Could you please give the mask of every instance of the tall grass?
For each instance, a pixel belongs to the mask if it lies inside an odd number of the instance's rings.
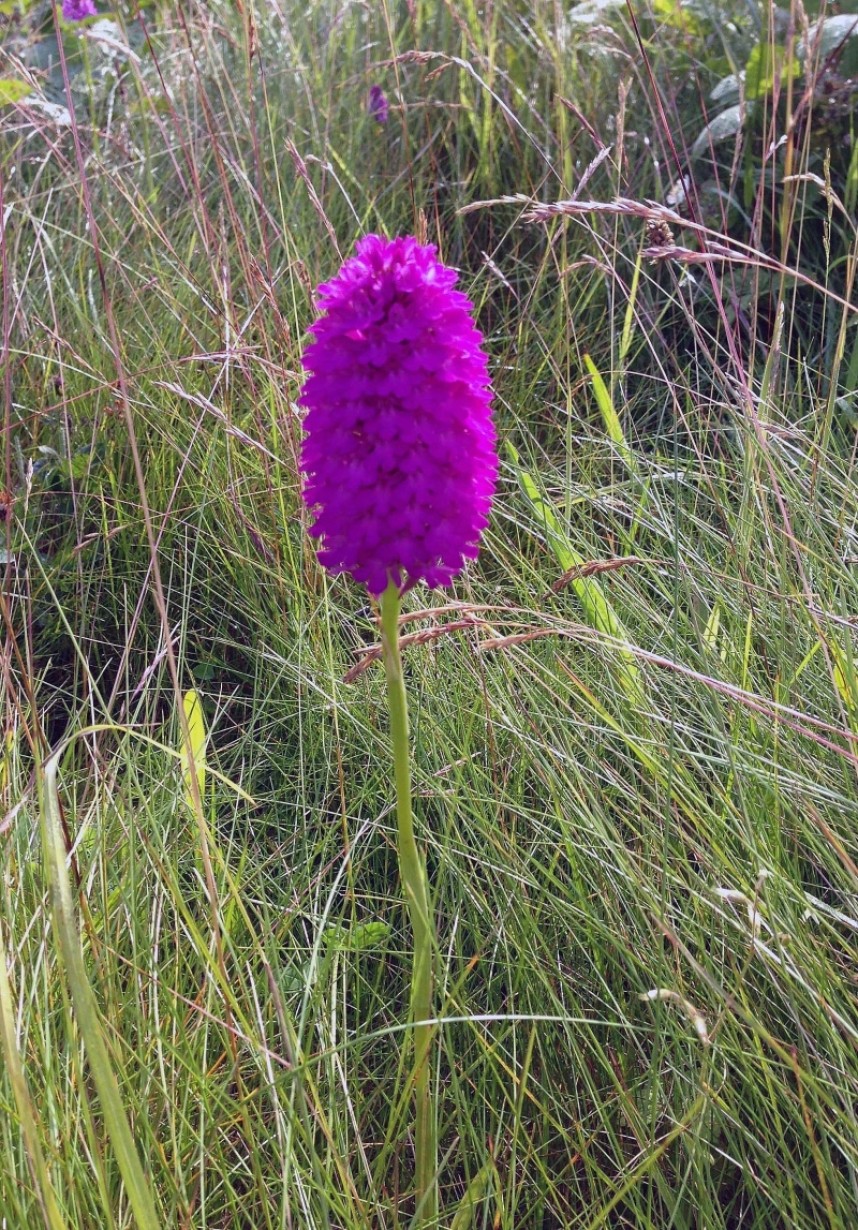
[[[855,940],[858,928],[856,583],[854,158],[813,119],[820,96],[783,76],[739,135],[690,150],[712,115],[711,86],[777,33],[737,9],[733,27],[668,5],[572,18],[554,3],[250,5],[209,2],[126,10],[130,58],[79,32],[65,35],[65,69],[40,83],[70,108],[69,127],[25,103],[2,109],[2,234],[6,528],[3,616],[3,941],[0,1207],[7,1227],[135,1225],[127,1177],[56,933],[39,829],[44,764],[53,753],[78,940],[124,1114],[161,1224],[182,1227],[396,1227],[410,1224],[414,1178],[408,1096],[391,1101],[408,1013],[408,921],[398,885],[379,623],[359,590],[322,575],[305,532],[297,464],[301,340],[312,315],[311,292],[366,230],[425,234],[461,272],[490,340],[504,462],[500,491],[481,561],[452,592],[410,594],[402,632],[414,733],[417,825],[428,856],[437,912],[439,1175],[443,1227],[852,1228],[858,1209]],[[183,693],[203,697],[206,776],[189,773]],[[365,104],[376,81],[392,101],[388,125],[376,125]],[[677,221],[676,182],[691,168],[695,187]],[[22,46],[6,40],[3,73],[18,72]]]

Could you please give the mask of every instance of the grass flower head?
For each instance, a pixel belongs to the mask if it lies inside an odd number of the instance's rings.
[[[391,580],[404,589],[424,580],[430,586],[446,585],[478,551],[479,540],[488,518],[497,472],[488,365],[469,299],[454,287],[458,274],[438,261],[435,246],[422,246],[412,236],[388,240],[374,234],[364,238],[336,276],[318,289],[318,303],[324,314],[310,329],[314,336],[303,356],[308,375],[300,401],[307,410],[302,462],[307,479],[303,496],[316,517],[311,533],[321,539],[320,561],[333,572],[349,572],[375,595],[381,594]]]

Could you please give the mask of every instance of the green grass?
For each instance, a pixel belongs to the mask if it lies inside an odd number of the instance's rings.
[[[139,1226],[63,938],[74,921],[121,1102],[162,1226],[391,1230],[411,1224],[414,1174],[410,1105],[398,1071],[408,1010],[410,934],[399,884],[383,668],[370,654],[380,631],[362,590],[318,568],[300,500],[298,391],[312,292],[366,230],[425,233],[460,270],[489,340],[503,473],[481,559],[451,591],[409,594],[404,655],[411,709],[417,822],[437,906],[441,1226],[456,1230],[646,1227],[706,1230],[852,1229],[858,1215],[858,827],[858,725],[855,230],[824,184],[854,206],[856,172],[841,130],[828,170],[813,124],[785,125],[786,99],[757,113],[741,147],[720,144],[694,162],[698,224],[751,260],[698,262],[700,232],[671,220],[673,255],[648,256],[647,213],[675,184],[719,76],[744,65],[760,35],[737,5],[736,28],[685,25],[671,5],[636,13],[650,78],[625,8],[574,26],[554,3],[293,5],[236,5],[151,6],[127,32],[139,59],[104,77],[104,49],[66,37],[75,124],[7,105],[1,112],[5,482],[12,494],[3,589],[2,946],[9,987],[0,986],[0,1207],[8,1228]],[[208,773],[200,810],[182,773],[181,696],[194,687],[204,701]],[[39,821],[53,818],[68,849],[73,911],[63,915]],[[393,104],[384,129],[366,114],[366,92],[378,80]],[[40,809],[50,755],[57,754],[59,811]],[[588,206],[535,220],[531,214],[574,195]]]

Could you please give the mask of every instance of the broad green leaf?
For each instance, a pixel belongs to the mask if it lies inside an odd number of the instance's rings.
[[[205,751],[206,737],[205,722],[199,695],[194,689],[184,693],[183,706],[188,730],[189,744],[182,743],[180,758],[183,780],[185,787],[185,799],[190,810],[194,811],[194,799],[191,774],[192,766],[195,771],[200,800],[204,797],[206,774],[206,756]]]
[[[687,33],[702,36],[704,32],[704,24],[701,20],[687,5],[683,5],[682,0],[653,0],[653,13],[660,22]]]
[[[768,42],[761,42],[754,47],[746,63],[744,88],[746,100],[759,100],[772,92],[776,77],[780,76],[784,81],[793,78],[801,71],[795,58],[786,59],[786,49],[780,45],[774,45]]]
[[[725,663],[727,656],[727,640],[721,631],[721,609],[717,602],[709,614],[703,634],[704,645],[711,651],[718,654],[721,661]]]
[[[631,472],[635,470],[634,456],[625,437],[620,420],[612,400],[610,392],[604,380],[589,354],[584,354],[584,361],[593,384],[594,393],[609,437]]]
[[[31,92],[31,87],[26,83],[16,78],[8,77],[4,77],[0,79],[0,105],[9,104],[17,102]]]
[[[714,651],[717,647],[718,635],[720,627],[720,606],[716,603],[709,615],[703,635],[703,640],[706,647]]]
[[[740,74],[731,73],[720,80],[710,93],[710,100],[724,106],[733,106],[741,101],[743,80]]]
[[[5,791],[9,778],[10,767],[12,759],[15,743],[15,731],[11,726],[6,732],[3,742],[2,754],[0,757],[0,793]]]
[[[858,713],[858,681],[856,681],[855,665],[850,654],[845,653],[836,641],[830,640],[828,645],[833,661],[833,676],[835,685],[852,722]]]
[[[819,19],[809,27],[806,39],[801,42],[799,50],[799,58],[805,58],[809,52],[815,54],[819,60],[823,60],[843,46],[847,41],[858,36],[858,13],[842,13]]]
[[[70,459],[61,462],[57,468],[64,477],[79,481],[86,477],[91,463],[91,454],[87,451],[76,452]]]
[[[742,128],[751,108],[738,104],[722,111],[699,133],[692,147],[692,155],[695,159],[708,151],[711,146],[736,135]]]
[[[322,935],[322,942],[329,951],[345,951],[362,952],[369,951],[380,946],[389,938],[391,931],[390,925],[382,921],[370,921],[363,923],[359,923],[350,928],[332,924],[326,927]]]

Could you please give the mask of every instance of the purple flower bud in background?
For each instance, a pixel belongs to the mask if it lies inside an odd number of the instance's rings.
[[[62,15],[65,20],[71,22],[83,20],[88,17],[97,15],[97,9],[95,4],[95,0],[62,0]]]
[[[388,101],[381,87],[377,84],[373,84],[370,89],[369,94],[368,108],[370,116],[376,120],[379,124],[386,124],[389,114],[389,106]]]
[[[435,249],[407,236],[390,240],[369,234],[333,279],[318,288],[318,304],[325,314],[310,328],[314,336],[304,352],[304,365],[309,373],[299,402],[307,409],[301,464],[307,476],[303,497],[316,519],[310,534],[321,539],[320,562],[334,572],[349,572],[378,596],[391,579],[404,588],[423,580],[430,586],[446,585],[478,551],[479,539],[488,519],[498,469],[487,358],[468,297],[453,288],[458,274],[438,261]]]

